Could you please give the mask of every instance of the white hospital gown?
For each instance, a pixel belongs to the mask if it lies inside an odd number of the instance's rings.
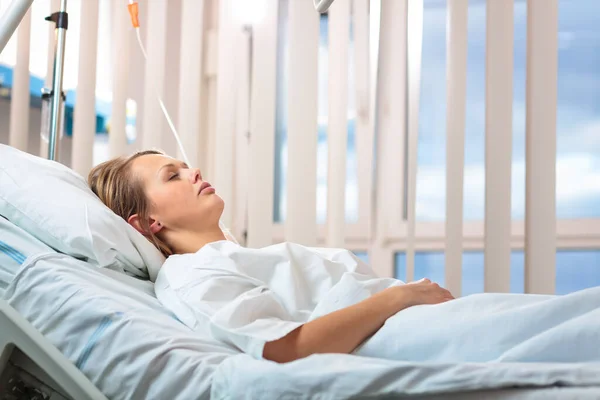
[[[206,245],[196,253],[170,256],[159,272],[155,286],[156,295],[163,305],[173,311],[182,322],[194,330],[201,332],[257,358],[262,358],[265,343],[281,338],[303,324],[321,316],[357,303],[388,287],[404,283],[396,279],[376,277],[372,270],[352,253],[346,250],[334,249],[310,248],[290,243],[285,243],[260,249],[249,249],[228,241],[220,241]]]

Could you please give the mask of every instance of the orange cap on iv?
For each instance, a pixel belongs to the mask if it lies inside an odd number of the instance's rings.
[[[131,22],[134,28],[139,28],[139,20],[138,16],[139,12],[138,4],[137,2],[133,2],[133,3],[128,4],[128,8],[131,19]]]

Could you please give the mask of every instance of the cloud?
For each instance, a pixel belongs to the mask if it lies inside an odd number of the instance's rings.
[[[556,201],[558,217],[587,217],[599,215],[600,209],[600,157],[590,153],[559,155],[556,166]],[[417,218],[421,220],[441,220],[445,219],[446,185],[445,166],[431,166],[420,168],[417,181]],[[465,220],[483,219],[485,210],[485,169],[483,164],[465,166],[464,176],[464,216]],[[518,161],[512,163],[511,206],[513,218],[518,219],[523,218],[525,207],[525,161]]]
[[[557,150],[559,153],[585,153],[600,152],[600,118],[594,119],[590,118],[573,127],[559,129],[559,133],[557,146]]]
[[[572,154],[559,158],[556,171],[557,177],[557,207],[568,207],[569,203],[592,198],[597,199],[596,211],[600,206],[600,157],[595,157],[591,154],[587,153],[582,153],[578,154]],[[593,212],[593,210],[588,211]]]

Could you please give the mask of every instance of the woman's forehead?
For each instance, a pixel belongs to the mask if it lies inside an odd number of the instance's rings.
[[[179,163],[181,162],[169,156],[158,154],[146,154],[135,159],[133,164],[138,168],[159,168],[166,164],[173,163]]]
[[[153,176],[164,166],[170,164],[179,164],[179,161],[171,157],[163,155],[157,154],[148,154],[139,157],[133,160],[132,167],[133,173],[144,178],[144,179]]]

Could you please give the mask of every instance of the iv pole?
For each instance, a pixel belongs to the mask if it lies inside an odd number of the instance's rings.
[[[63,108],[62,106],[63,100],[62,96],[63,78],[64,58],[65,52],[66,32],[68,28],[67,0],[61,0],[60,11],[54,13],[45,19],[56,24],[56,41],[54,55],[54,62],[52,92],[52,103],[50,119],[50,124],[48,158],[51,160],[57,160],[57,139],[63,116],[62,112]],[[6,45],[29,9],[34,0],[13,0],[4,15],[0,17],[0,53],[3,51]]]

